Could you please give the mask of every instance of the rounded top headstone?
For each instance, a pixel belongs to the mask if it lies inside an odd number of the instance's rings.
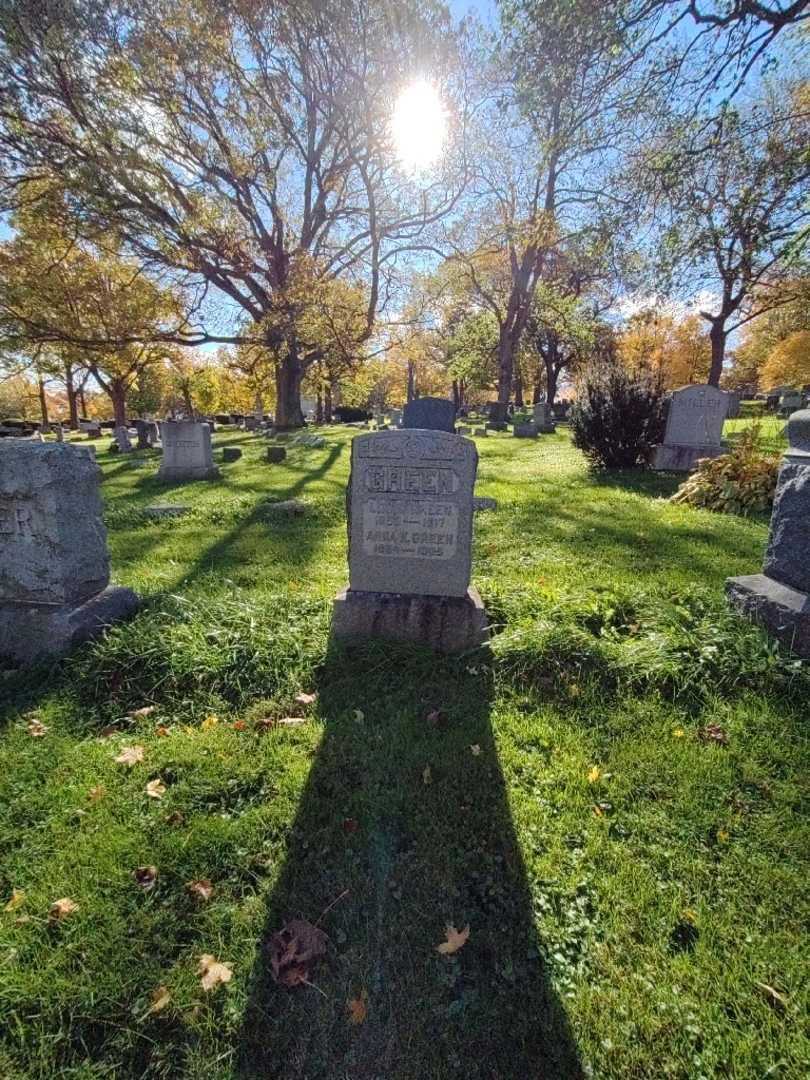
[[[787,431],[789,446],[786,457],[793,460],[801,460],[805,463],[810,464],[810,409],[804,409],[792,413],[788,420]]]

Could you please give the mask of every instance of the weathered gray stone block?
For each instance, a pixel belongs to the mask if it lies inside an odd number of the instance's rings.
[[[455,406],[451,400],[432,397],[415,398],[404,407],[402,425],[406,429],[423,429],[453,433],[455,429]]]
[[[222,460],[226,463],[230,463],[239,460],[242,456],[242,450],[237,447],[224,447],[222,451]]]
[[[427,646],[441,653],[463,652],[484,644],[488,637],[488,619],[480,596],[474,588],[469,588],[463,596],[440,596],[345,590],[338,593],[334,603],[331,633],[334,638],[348,642],[364,638],[372,638]]]
[[[764,626],[769,632],[798,656],[810,659],[810,597],[807,593],[790,587],[762,574],[758,574],[726,579],[726,594],[732,606]]]
[[[516,423],[513,426],[513,437],[520,438],[528,438],[533,439],[537,438],[538,432],[537,426],[532,422]]]
[[[763,570],[766,575],[806,593],[810,593],[810,458],[807,465],[792,463],[786,459],[781,468],[774,503],[769,541],[765,556]]]
[[[215,478],[219,476],[219,471],[213,462],[213,458],[210,429],[207,424],[190,421],[166,421],[160,425],[163,454],[161,465],[158,474],[158,479],[169,482]]]
[[[675,390],[671,396],[663,445],[656,448],[652,468],[663,471],[691,471],[699,459],[717,456],[722,453],[721,435],[728,408],[728,394],[708,384],[698,384]]]
[[[497,500],[493,498],[477,496],[473,498],[473,508],[474,512],[491,511],[497,510]]]
[[[286,449],[282,447],[268,447],[266,453],[266,460],[270,463],[281,463],[286,459],[287,453]]]

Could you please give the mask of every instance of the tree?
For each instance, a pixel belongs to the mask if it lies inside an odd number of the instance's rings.
[[[73,214],[83,230],[113,230],[144,266],[162,269],[197,294],[196,321],[162,337],[185,346],[213,342],[262,346],[274,356],[278,373],[277,419],[282,426],[301,424],[300,384],[308,367],[322,358],[321,349],[299,332],[299,318],[311,287],[337,279],[367,284],[367,303],[357,346],[372,335],[377,308],[386,301],[399,265],[427,229],[454,205],[458,192],[440,171],[419,188],[396,161],[389,122],[391,98],[412,74],[414,55],[429,69],[451,73],[453,41],[442,8],[421,0],[398,4],[395,18],[383,0],[303,0],[291,5],[268,0],[142,0],[123,9],[111,0],[70,0],[44,9],[38,0],[14,0],[0,13],[0,152],[5,156],[6,200],[14,204],[26,196],[26,177],[44,171],[58,174],[69,189]],[[212,290],[240,315],[230,333],[217,328],[207,296]]]
[[[771,87],[765,99],[743,112],[729,109],[715,122],[712,137],[706,141],[704,125],[683,124],[665,132],[644,161],[651,192],[667,202],[670,221],[664,237],[658,264],[667,282],[694,294],[707,289],[712,299],[699,312],[710,326],[711,358],[708,383],[719,386],[729,335],[771,308],[789,302],[788,286],[795,274],[797,236],[810,220],[808,139],[810,135],[810,109],[796,109],[796,87]]]
[[[810,386],[810,329],[795,332],[777,344],[768,357],[760,374],[760,390],[766,392],[777,386],[793,386],[800,390]]]
[[[791,278],[785,284],[785,302],[776,304],[745,325],[742,340],[735,350],[729,367],[724,376],[723,385],[727,388],[754,393],[759,385],[761,372],[770,355],[787,338],[796,333],[810,330],[810,278],[805,274]]]
[[[664,307],[658,306],[649,310],[640,312],[632,317],[618,338],[618,355],[629,370],[654,372],[668,391],[682,386],[706,381],[711,362],[711,348],[698,315],[677,316]]]

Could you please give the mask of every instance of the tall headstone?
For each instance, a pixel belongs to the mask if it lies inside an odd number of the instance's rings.
[[[781,465],[771,520],[769,539],[762,573],[731,578],[726,581],[726,593],[732,605],[760,622],[776,637],[800,656],[810,659],[810,409],[793,413],[787,425],[789,446]]]
[[[137,596],[129,589],[109,586],[109,563],[99,487],[101,473],[90,448],[54,443],[37,444],[28,440],[4,439],[0,444],[0,657],[27,664],[44,656],[63,653],[79,642],[97,635],[108,625],[131,614],[137,606]]]
[[[432,397],[423,397],[414,399],[404,406],[402,425],[404,429],[423,429],[453,433],[455,428],[455,406],[451,400]]]
[[[214,465],[210,430],[209,425],[192,421],[167,421],[160,424],[163,453],[162,461],[158,474],[159,479],[169,482],[214,478],[219,475],[219,469]]]
[[[550,406],[544,402],[534,403],[533,410],[534,423],[540,433],[546,434],[555,433],[556,429],[552,415]]]
[[[727,409],[727,393],[709,385],[692,385],[675,391],[671,396],[665,434],[664,443],[656,448],[653,466],[655,470],[680,471],[691,471],[699,459],[717,456],[723,452],[721,437]]]
[[[129,436],[127,426],[119,425],[114,427],[114,439],[120,453],[127,453],[131,452],[133,448]]]
[[[358,436],[353,441],[348,503],[349,555],[349,587],[336,597],[331,631],[336,638],[374,637],[425,644],[443,652],[462,651],[480,644],[486,638],[487,618],[479,594],[470,585],[474,483],[478,456],[473,441],[445,432],[405,429]]]

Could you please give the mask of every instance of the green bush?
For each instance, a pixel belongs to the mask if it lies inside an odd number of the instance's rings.
[[[579,381],[578,398],[571,409],[570,422],[574,445],[581,449],[594,469],[643,467],[647,465],[654,445],[662,440],[665,423],[665,404],[660,380],[645,372],[631,373],[614,361],[591,366]]]
[[[740,406],[739,417],[748,419],[755,418],[762,418],[765,414],[765,402],[757,400],[751,400],[747,401],[741,401]]]
[[[760,448],[760,426],[756,424],[742,433],[738,442],[729,453],[699,462],[696,470],[678,489],[670,501],[728,513],[745,514],[767,511],[772,505],[776,488],[780,459],[778,454],[764,453]]]

